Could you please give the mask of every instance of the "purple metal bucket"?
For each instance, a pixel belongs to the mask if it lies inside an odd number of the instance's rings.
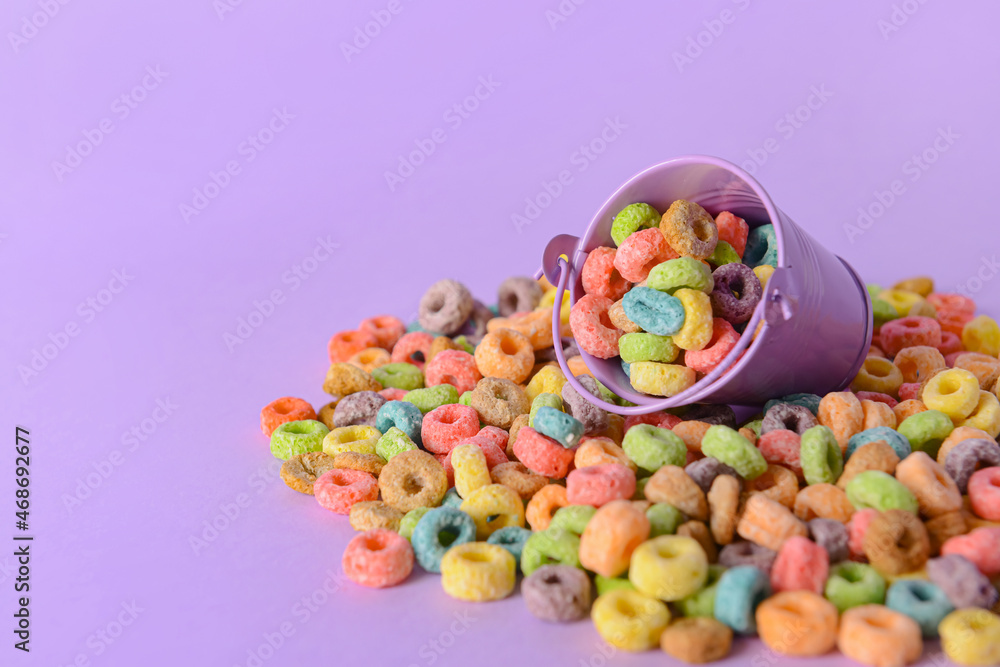
[[[595,216],[582,238],[562,234],[552,239],[544,251],[542,269],[549,281],[558,288],[555,304],[561,303],[567,286],[573,304],[584,294],[579,275],[589,252],[600,246],[614,247],[610,232],[614,215],[628,204],[645,201],[663,212],[676,198],[696,201],[714,216],[726,209],[745,219],[752,228],[772,222],[776,231],[778,266],[767,283],[762,300],[744,331],[753,332],[762,320],[764,326],[756,339],[746,334],[718,367],[687,390],[667,399],[635,392],[617,359],[600,359],[580,351],[590,371],[611,391],[637,406],[623,407],[592,397],[570,373],[560,345],[555,346],[556,357],[569,383],[591,402],[607,410],[624,415],[647,413],[694,403],[759,406],[769,399],[797,392],[821,394],[846,388],[862,366],[872,339],[873,317],[870,300],[863,281],[849,264],[823,247],[781,212],[756,180],[729,161],[707,156],[684,156],[660,163],[634,176],[609,198]],[[560,341],[561,327],[559,308],[553,309],[553,338]]]

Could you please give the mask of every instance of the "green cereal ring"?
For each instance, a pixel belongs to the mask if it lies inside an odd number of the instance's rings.
[[[712,255],[706,260],[714,266],[719,266],[731,263],[740,263],[741,259],[732,246],[727,242],[720,239],[717,243],[716,247]]]
[[[400,429],[394,426],[379,438],[376,444],[376,453],[388,462],[395,455],[405,451],[418,449],[417,445],[413,442],[407,434]]]
[[[472,394],[471,390],[463,393],[459,398],[459,404],[466,406],[470,406],[471,408],[470,402]]]
[[[907,417],[897,428],[898,432],[905,437],[910,443],[912,451],[924,451],[932,458],[936,458],[938,450],[944,439],[948,437],[955,426],[950,418],[944,413],[937,410],[927,410]]]
[[[397,388],[407,391],[424,387],[424,377],[422,371],[415,365],[404,362],[386,364],[371,370],[372,377],[387,388]]]
[[[612,223],[611,234],[616,246],[620,246],[623,241],[634,232],[644,229],[656,227],[660,224],[661,216],[657,210],[648,204],[644,203],[634,203],[627,206],[616,215]]]
[[[764,473],[767,468],[767,463],[762,454],[750,441],[731,428],[721,425],[713,425],[706,430],[702,440],[702,451],[706,456],[710,456],[731,467],[746,480],[752,480]]]
[[[547,528],[547,529],[533,534],[524,545],[521,557],[521,568],[524,575],[528,576],[541,566],[553,564],[581,567],[578,554],[580,543],[580,538],[568,530]]]
[[[881,286],[874,284],[868,283],[870,284],[866,284],[866,288],[867,292],[872,299],[876,298],[883,290]]]
[[[413,530],[421,518],[433,508],[424,506],[416,508],[407,512],[401,519],[398,534],[410,541]]]
[[[743,427],[750,429],[752,431],[759,437],[761,433],[762,427],[763,418],[758,418],[744,424]]]
[[[714,606],[718,580],[727,569],[723,566],[711,563],[708,567],[708,576],[704,585],[701,589],[676,603],[685,617],[701,617],[714,618]]]
[[[635,587],[627,577],[607,577],[599,575],[595,575],[594,582],[598,597],[610,591],[622,589],[635,590]]]
[[[667,363],[673,362],[679,356],[679,348],[674,342],[672,337],[646,333],[627,333],[619,338],[619,352],[623,361],[627,363],[642,361],[653,361]]]
[[[800,462],[807,484],[834,483],[838,480],[843,471],[843,458],[838,442],[831,429],[821,424],[808,429],[802,433],[800,443]]]
[[[413,389],[407,392],[401,400],[412,403],[417,406],[424,415],[442,405],[458,403],[459,398],[457,390],[452,384],[443,384],[428,388]]]
[[[675,259],[669,260],[656,266],[650,271],[646,283],[648,287],[671,294],[682,288],[688,288],[707,293],[711,293],[714,287],[714,280],[710,268],[698,260],[691,257],[682,257]]]
[[[898,319],[900,316],[896,308],[891,303],[879,298],[872,298],[873,317],[876,325],[880,325],[892,320]]]
[[[596,378],[595,379],[600,397],[607,402],[619,405],[622,404],[623,399],[612,392]]]
[[[649,481],[650,477],[641,477],[637,478],[636,487],[636,491],[632,498],[634,500],[645,500],[645,487]]]
[[[461,349],[470,354],[474,354],[475,348],[467,339],[465,335],[461,335],[454,338],[453,342],[461,347]]]
[[[592,517],[596,513],[596,508],[590,505],[568,505],[557,510],[553,516],[549,525],[548,529],[562,529],[577,535],[581,535]]]
[[[564,411],[562,398],[558,395],[552,393],[544,392],[537,395],[532,402],[529,413],[528,426],[534,428],[534,419],[538,411],[542,407],[550,407],[560,411]]]
[[[663,535],[671,535],[675,534],[678,527],[686,521],[686,517],[677,509],[674,506],[667,503],[654,503],[645,512],[647,519],[651,522],[650,539]],[[649,477],[641,481],[648,481]]]
[[[670,430],[640,423],[632,426],[624,435],[622,446],[627,456],[640,468],[651,473],[656,471],[665,465],[684,466],[686,461],[687,449],[683,440]]]
[[[298,454],[322,451],[322,443],[329,430],[327,426],[321,422],[314,420],[302,420],[283,423],[273,430],[271,437],[270,448],[272,453],[277,459],[286,460]]]
[[[830,567],[829,577],[826,583],[824,595],[842,613],[850,608],[867,604],[882,604],[884,600],[886,585],[882,576],[871,566],[857,562],[845,561]]]
[[[857,510],[873,508],[881,512],[891,509],[900,509],[916,514],[918,510],[918,503],[913,493],[893,476],[878,470],[867,470],[856,475],[846,486],[846,492],[848,499]]]

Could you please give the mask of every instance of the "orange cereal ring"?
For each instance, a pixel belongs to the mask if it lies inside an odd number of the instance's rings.
[[[362,320],[358,328],[361,331],[366,331],[370,333],[375,337],[377,346],[387,350],[391,350],[395,344],[406,332],[406,326],[404,322],[395,316],[387,315],[379,315]]]
[[[507,318],[491,318],[487,324],[487,332],[492,333],[500,329],[509,329],[519,332],[528,338],[535,350],[542,350],[553,346],[552,325],[552,308],[541,308],[534,311],[514,314]],[[567,324],[566,317],[563,317],[563,326]]]
[[[746,482],[747,494],[761,494],[770,499],[786,507],[793,508],[798,490],[798,476],[791,470],[781,465],[768,464],[766,471],[754,479]]]
[[[825,482],[808,486],[799,491],[796,497],[794,505],[794,513],[800,519],[807,522],[817,518],[832,519],[844,524],[848,523],[855,511],[853,504],[849,501],[846,492],[837,486]]]
[[[738,256],[742,258],[745,251],[749,231],[749,227],[745,220],[728,211],[722,211],[715,219],[715,223],[718,230],[718,240],[726,242],[730,244]]]
[[[456,350],[445,350],[433,356],[425,365],[425,386],[429,387],[442,384],[450,384],[455,387],[459,395],[475,389],[476,385],[482,378],[476,359],[470,354],[464,351]]]
[[[580,562],[583,567],[605,577],[617,577],[628,570],[632,552],[649,537],[650,523],[644,512],[626,500],[617,500],[606,504],[597,510],[586,526],[580,538],[579,555]]]
[[[593,375],[587,367],[582,357],[578,355],[576,355],[567,359],[567,366],[575,378],[582,375]]]
[[[835,605],[816,592],[804,590],[789,590],[778,593],[762,602],[756,609],[755,616],[759,635],[764,644],[776,653],[791,656],[818,656],[828,653],[836,646],[838,635],[838,611]]]
[[[593,356],[606,359],[618,355],[618,340],[624,333],[614,325],[608,314],[608,310],[613,304],[612,300],[604,296],[589,294],[581,298],[573,305],[570,316],[570,327],[579,347]]]
[[[574,452],[553,439],[539,433],[531,427],[525,427],[520,430],[513,446],[515,457],[534,472],[550,478],[560,479],[566,477],[574,458]]]
[[[967,297],[958,294],[950,293],[935,293],[927,294],[926,300],[939,311],[948,311],[966,313],[970,315],[974,314],[976,307],[974,301]]]
[[[973,314],[962,312],[946,311],[938,313],[937,323],[942,333],[947,332],[952,333],[960,337],[965,326],[969,322],[973,319]]]
[[[523,501],[528,501],[547,484],[547,479],[543,476],[533,473],[520,462],[508,461],[496,465],[490,472],[492,481],[497,484],[501,484],[514,490]]]
[[[590,251],[585,261],[580,274],[582,285],[587,295],[595,295],[604,297],[612,301],[622,298],[631,285],[619,272],[615,267],[616,249],[602,246]]]
[[[881,605],[867,604],[848,609],[841,617],[837,646],[845,656],[863,664],[875,667],[902,667],[918,660],[922,654],[923,646],[920,626],[910,617]]]
[[[401,336],[393,347],[391,358],[392,363],[410,363],[422,369],[429,354],[434,339],[432,335],[424,332],[414,331]]]
[[[713,539],[710,529],[706,523],[702,521],[692,520],[679,525],[676,531],[676,535],[691,538],[698,542],[705,553],[708,563],[716,563],[718,560],[718,549]]]
[[[902,401],[892,408],[898,424],[902,423],[907,418],[913,415],[927,410],[926,406],[918,399],[907,399]]]
[[[955,358],[953,367],[967,370],[978,378],[981,390],[988,391],[994,387],[1000,377],[1000,359],[983,353],[975,352],[962,352]]]
[[[369,373],[374,369],[389,363],[391,358],[389,352],[380,347],[369,347],[353,355],[348,359],[348,363],[352,364]]]
[[[367,348],[378,346],[378,341],[370,331],[351,330],[335,333],[331,338],[328,345],[328,352],[331,363],[346,362],[355,354]]]
[[[895,476],[897,480],[910,490],[917,499],[921,515],[931,518],[960,510],[962,506],[962,495],[958,487],[942,466],[936,462],[924,451],[914,451],[896,466]]]
[[[653,267],[665,261],[679,257],[668,244],[659,229],[645,229],[629,235],[619,246],[614,256],[614,266],[625,280],[637,283],[646,279]]]
[[[342,565],[345,575],[354,582],[364,586],[378,588],[393,586],[405,580],[412,571],[414,560],[414,553],[409,541],[395,532],[385,529],[375,529],[357,535],[349,542],[342,559]]]
[[[525,515],[526,520],[532,530],[537,532],[545,530],[550,524],[553,514],[561,508],[569,505],[565,486],[553,484],[547,484],[535,493],[526,506]]]
[[[625,333],[637,333],[643,331],[640,327],[629,319],[625,313],[623,303],[623,299],[619,299],[612,304],[608,311],[608,317],[613,325]]]
[[[499,329],[494,332],[486,334],[475,350],[475,363],[483,376],[506,379],[516,383],[521,383],[527,380],[534,365],[534,350],[529,339],[519,332],[509,329]]]
[[[708,503],[704,492],[682,467],[674,465],[664,465],[650,477],[644,488],[645,498],[655,503],[668,503],[689,517],[698,520],[707,520],[709,516]]]
[[[847,446],[851,437],[862,430],[864,419],[864,412],[859,399],[852,392],[833,392],[825,395],[820,402],[817,417],[820,424],[829,427],[833,432],[841,449],[842,453],[846,452]]]
[[[606,436],[584,436],[575,451],[574,460],[575,469],[614,463],[624,465],[634,472],[638,469],[636,464],[628,458],[621,446]]]
[[[689,452],[693,452],[701,454],[701,443],[706,431],[713,425],[708,423],[697,420],[683,421],[673,426],[671,430],[683,440]]]
[[[740,335],[726,319],[715,317],[713,321],[713,328],[712,335],[707,347],[701,350],[691,350],[686,352],[684,358],[684,364],[700,373],[708,373],[715,369],[736,345],[739,341]]]
[[[720,545],[730,544],[733,540],[739,517],[738,512],[740,500],[740,481],[731,475],[720,474],[713,480],[710,490],[706,495],[710,514],[710,529],[714,541]]]
[[[858,396],[861,400],[861,404],[864,416],[863,426],[862,431],[881,426],[894,429],[897,424],[896,418],[891,406],[886,402],[866,399],[861,397],[863,392],[859,392]],[[891,397],[885,396],[887,398],[895,403]]]
[[[265,406],[261,412],[261,429],[266,436],[270,437],[275,428],[286,422],[308,420],[316,420],[317,416],[312,406],[303,399],[292,397],[282,397],[275,400]]]
[[[378,498],[378,484],[374,476],[366,472],[356,470],[335,468],[324,473],[314,482],[314,494],[318,503],[324,508],[339,514],[349,515],[351,506],[357,502],[373,500]]]
[[[779,551],[786,540],[793,536],[807,537],[808,531],[805,523],[795,517],[787,507],[758,493],[749,496],[745,504],[744,512],[737,526],[737,533],[746,540],[775,551]]]
[[[900,370],[905,383],[921,382],[946,368],[945,358],[937,347],[917,345],[904,348],[895,355],[892,363]]]
[[[876,440],[860,446],[851,456],[846,463],[842,473],[836,484],[840,489],[846,489],[847,484],[862,472],[873,470],[884,472],[889,475],[893,475],[900,460],[894,448],[884,440]]]

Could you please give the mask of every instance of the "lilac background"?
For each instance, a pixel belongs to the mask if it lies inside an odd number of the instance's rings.
[[[314,658],[330,664],[420,665],[552,660],[554,665],[602,664],[601,643],[589,622],[559,628],[531,620],[518,597],[485,606],[448,600],[434,577],[418,574],[399,588],[377,593],[334,579],[331,595],[317,593],[338,567],[350,526],[282,485],[257,423],[260,406],[280,395],[300,395],[320,406],[328,337],[371,314],[387,312],[410,318],[425,287],[442,276],[460,278],[487,302],[504,276],[535,271],[546,240],[558,232],[580,233],[605,198],[633,173],[675,155],[704,152],[739,162],[766,155],[752,170],[788,215],[875,282],[928,270],[947,291],[965,285],[988,313],[1000,314],[1000,299],[988,263],[998,251],[994,217],[998,55],[996,3],[767,3],[752,1],[584,3],[555,24],[558,0],[513,3],[399,2],[400,13],[348,61],[341,49],[388,1],[342,3],[245,1],[220,14],[211,0],[69,2],[35,32],[24,26],[46,1],[8,0],[2,9],[0,57],[0,275],[4,422],[32,430],[33,650],[29,658],[11,649],[13,450],[5,445],[0,480],[0,608],[3,664],[138,664],[258,664],[248,655],[285,624],[295,632],[259,664],[293,664]],[[439,127],[446,138],[406,181],[390,190],[383,174]],[[276,289],[283,302],[232,352],[223,337]],[[241,169],[206,208],[186,221],[180,210],[231,160]],[[52,166],[106,118],[113,129],[75,169],[58,177]],[[511,220],[565,169],[573,181],[520,232]],[[80,330],[37,375],[22,379],[19,369],[72,321]],[[251,162],[240,143],[267,126],[276,107],[295,116]],[[130,451],[122,436],[152,417],[159,398],[178,406],[138,447]],[[444,113],[476,90],[480,76],[499,84],[457,127]],[[320,237],[340,246],[296,289],[290,272],[313,252]],[[846,228],[896,180],[898,195],[859,237]],[[126,116],[113,101],[142,83],[148,66],[166,74]],[[197,554],[189,540],[240,499],[245,507]],[[92,320],[85,299],[99,297],[117,269],[133,278]],[[143,611],[110,645],[96,636],[132,601]],[[111,457],[121,463],[71,510],[64,501]],[[729,664],[789,664],[745,640]],[[600,136],[608,118],[623,127],[592,161],[577,151]],[[662,653],[613,657],[614,664],[666,664]],[[809,118],[795,129],[785,121],[818,90]],[[922,172],[906,162],[926,149],[937,160]],[[314,594],[319,604],[306,620],[299,601]],[[691,62],[675,62],[690,47]],[[815,664],[845,662],[832,655]]]

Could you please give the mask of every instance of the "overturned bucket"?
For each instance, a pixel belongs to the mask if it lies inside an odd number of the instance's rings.
[[[542,269],[548,280],[557,287],[556,304],[562,303],[564,290],[569,288],[571,304],[584,295],[579,275],[589,252],[600,246],[616,247],[610,234],[614,215],[631,203],[644,202],[663,212],[678,198],[697,202],[714,217],[725,210],[745,219],[751,228],[771,223],[775,229],[778,265],[766,285],[763,296],[736,346],[716,368],[686,390],[667,399],[634,391],[618,359],[601,359],[580,351],[591,373],[613,393],[637,405],[624,408],[592,396],[571,374],[559,344],[555,346],[557,360],[569,383],[592,403],[617,414],[643,414],[693,403],[759,406],[769,399],[797,392],[821,394],[846,388],[861,368],[873,337],[872,306],[863,281],[847,262],[827,250],[780,211],[758,182],[739,167],[722,159],[705,156],[685,156],[660,163],[634,176],[604,203],[581,238],[562,234],[552,239],[544,251]],[[560,308],[555,307],[552,322],[554,340],[561,340]],[[751,334],[762,320],[764,324],[756,339]]]

